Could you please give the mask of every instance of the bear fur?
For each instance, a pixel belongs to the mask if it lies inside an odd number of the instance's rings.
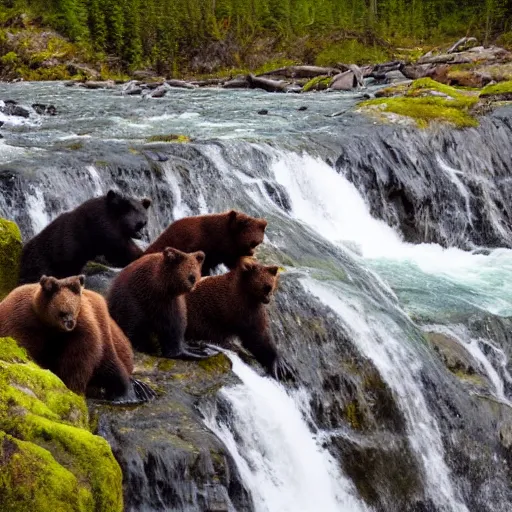
[[[173,223],[146,249],[145,254],[149,254],[161,251],[166,247],[173,247],[186,252],[203,251],[206,256],[202,269],[202,275],[208,275],[212,268],[223,262],[228,268],[234,268],[241,257],[254,255],[255,248],[263,242],[267,221],[263,219],[252,217],[240,212],[232,210],[224,213],[204,215],[184,218]]]
[[[62,278],[79,274],[87,261],[103,255],[107,261],[114,266],[123,267],[141,256],[143,251],[133,242],[132,238],[141,238],[141,231],[147,224],[147,210],[152,202],[148,199],[137,200],[123,196],[111,189],[106,195],[86,201],[74,210],[62,214],[25,245],[22,251],[19,284],[36,283],[42,275],[50,275],[58,278]]]
[[[104,388],[108,397],[119,397],[125,395],[129,388],[131,374],[133,370],[133,354],[129,341],[109,315],[105,299],[94,292],[83,289],[85,277],[81,275],[59,280],[53,277],[42,276],[38,284],[27,284],[14,289],[0,304],[0,337],[12,337],[24,348],[38,365],[53,372],[74,392],[84,395],[89,385]]]
[[[252,258],[243,258],[235,269],[223,275],[204,277],[186,297],[188,321],[185,339],[191,341],[208,340],[215,344],[224,345],[234,336],[238,336],[243,345],[269,373],[276,378],[288,378],[290,375],[279,355],[270,333],[268,314],[265,306],[269,303],[278,283],[278,266],[264,266]]]
[[[161,252],[145,255],[129,265],[120,272],[111,285],[107,298],[110,314],[119,325],[137,350],[145,352],[153,352],[155,338],[162,357],[188,359],[201,359],[207,355],[186,347],[184,336],[187,320],[186,304],[184,296],[192,290],[201,277],[201,266],[205,257],[204,252],[185,253],[173,248],[166,248]]]

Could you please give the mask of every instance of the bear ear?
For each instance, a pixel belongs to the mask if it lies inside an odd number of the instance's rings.
[[[113,190],[109,190],[106,196],[107,200],[107,204],[111,206],[117,206],[120,202],[122,198],[120,194]]]
[[[270,266],[266,267],[268,272],[272,275],[275,276],[278,274],[279,268],[278,266]]]
[[[238,212],[234,210],[230,210],[227,214],[229,223],[230,225],[234,225],[237,219]]]
[[[167,263],[178,263],[183,260],[183,255],[180,250],[179,252],[177,249],[171,247],[167,247],[163,250],[164,260]]]
[[[144,198],[141,202],[143,207],[146,209],[148,209],[151,204],[151,200],[147,198]]]
[[[201,264],[204,262],[205,258],[205,253],[201,251],[198,251],[194,253],[194,255],[197,261]]]
[[[260,228],[261,228],[264,232],[266,228],[268,224],[268,223],[265,219],[258,219],[257,223]]]
[[[85,275],[82,274],[78,276],[78,278],[80,285],[81,286],[83,287],[85,283]]]
[[[57,281],[54,277],[49,277],[45,275],[43,275],[40,279],[40,284],[42,288],[45,293],[50,295],[54,293],[59,289],[59,285]]]

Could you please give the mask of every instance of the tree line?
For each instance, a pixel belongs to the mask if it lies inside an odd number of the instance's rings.
[[[498,35],[512,31],[512,0],[0,0],[2,10],[27,10],[73,40],[88,46],[92,51],[115,57],[125,70],[149,65],[162,72],[171,73],[184,65],[210,45],[217,43],[229,43],[231,52],[243,65],[243,53],[259,39],[266,38],[274,51],[279,50],[286,54],[288,49],[310,38],[319,41],[347,37],[358,38],[364,42],[376,41],[380,44],[398,44],[402,41],[416,42],[432,41],[465,35],[477,35],[482,40],[490,41]]]

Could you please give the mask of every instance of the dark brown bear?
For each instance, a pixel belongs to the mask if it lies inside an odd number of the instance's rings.
[[[83,289],[84,276],[75,276],[59,280],[53,277],[42,276],[39,284],[30,284],[21,286],[12,291],[0,304],[0,337],[13,337],[41,367],[49,369],[63,380],[68,388],[77,393],[84,394],[89,386],[104,388],[108,398],[117,398],[125,395],[130,389],[131,374],[133,370],[133,354],[129,341],[109,315],[106,302],[103,297],[91,291]]]
[[[267,372],[277,378],[287,378],[291,376],[277,352],[269,331],[267,311],[265,307],[270,301],[278,280],[278,266],[263,266],[252,258],[243,258],[237,267],[224,275],[206,277],[199,281],[193,291],[186,296],[188,320],[187,328],[185,336],[186,340],[208,340],[216,344],[225,345],[230,338],[238,336],[246,349],[250,351]]]
[[[86,263],[98,256],[104,256],[109,263],[115,266],[123,267],[142,255],[142,250],[133,242],[132,238],[141,238],[141,231],[147,223],[147,209],[151,203],[150,199],[137,200],[122,196],[111,189],[106,195],[86,201],[74,210],[61,214],[42,231],[24,246],[22,253],[19,284],[36,283],[43,274],[61,278],[78,274]]]
[[[256,247],[263,242],[267,220],[255,218],[239,212],[232,210],[226,213],[205,215],[183,218],[171,224],[146,250],[145,255],[161,251],[166,247],[174,247],[186,252],[203,251],[206,255],[202,270],[202,275],[208,275],[213,268],[222,262],[230,268],[234,268],[241,257],[248,256],[253,256]]]
[[[107,300],[111,316],[119,325],[137,350],[148,352],[154,352],[154,338],[163,357],[184,359],[201,359],[210,355],[200,351],[195,352],[186,346],[184,336],[187,320],[186,304],[184,296],[193,289],[196,283],[201,277],[201,265],[204,260],[204,253],[200,251],[188,254],[173,248],[165,248],[162,252],[145,255],[123,269],[112,283]]]

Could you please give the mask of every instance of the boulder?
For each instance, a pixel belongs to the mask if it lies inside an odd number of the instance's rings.
[[[158,87],[151,92],[149,96],[152,98],[161,98],[165,96],[170,89],[170,87],[166,84],[165,84]]]
[[[12,100],[6,100],[3,106],[0,106],[0,111],[6,115],[16,116],[20,117],[29,118],[30,114],[29,110],[23,107],[16,102]]]
[[[88,89],[114,89],[115,87],[115,83],[113,80],[99,81],[88,80],[88,81],[79,84],[80,86],[85,88]]]
[[[170,79],[165,82],[171,87],[181,88],[188,89],[193,89],[197,88],[197,86],[189,82],[182,80]]]
[[[43,370],[29,360],[25,352],[11,338],[0,338],[0,501],[3,510],[15,512],[29,510],[45,512],[63,510],[71,512],[123,512],[122,479],[121,470],[107,442],[90,432],[88,414],[85,400],[67,389],[60,379],[48,370]]]
[[[18,280],[19,265],[22,247],[21,235],[18,226],[13,222],[0,218],[0,300],[4,298],[16,285]]]
[[[330,85],[331,90],[345,91],[352,90],[357,84],[357,80],[352,70],[348,70],[335,76],[332,81]]]

